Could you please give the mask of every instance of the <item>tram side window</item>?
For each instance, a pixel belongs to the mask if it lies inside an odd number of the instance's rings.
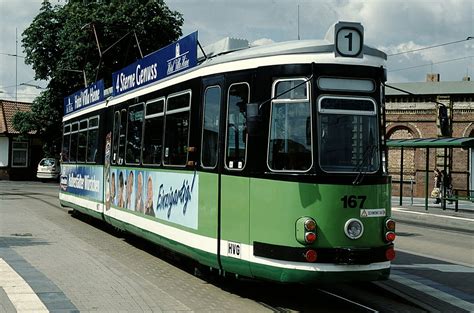
[[[63,133],[63,139],[61,157],[61,161],[64,162],[68,162],[69,160],[70,141],[70,137],[71,125],[69,124],[65,125],[64,124]]]
[[[268,165],[270,169],[277,171],[307,171],[312,165],[311,130],[311,108],[309,98],[309,82],[304,78],[299,79],[287,79],[274,81],[273,90],[273,96],[277,98],[272,101],[271,106],[270,132],[268,150]]]
[[[164,108],[165,103],[164,98],[156,100],[153,100],[147,103],[146,106],[143,146],[143,164],[152,165],[158,165],[161,163],[162,149],[163,144]]]
[[[169,96],[166,105],[165,125],[164,156],[164,165],[186,165],[187,161],[187,156],[189,141],[189,126],[190,110],[191,92],[187,91],[188,92]]]
[[[218,146],[219,128],[220,108],[221,90],[219,86],[214,86],[206,89],[204,100],[204,116],[203,125],[201,157],[202,166],[205,167],[214,168],[217,164]]]
[[[88,120],[81,120],[79,124],[78,140],[77,155],[77,161],[82,163],[86,161],[87,138],[87,136]]]
[[[98,117],[93,117],[89,119],[89,125],[87,139],[87,157],[86,162],[89,163],[96,163],[97,161],[98,141],[99,135],[98,137],[99,125],[99,117],[97,116]]]
[[[321,137],[319,141],[319,160],[321,168],[328,172],[375,172],[379,167],[378,130],[378,125],[375,102],[373,100],[364,98],[339,98],[326,96],[321,98],[318,105],[319,117],[319,133]]]
[[[140,162],[141,152],[142,134],[144,114],[144,105],[145,104],[141,103],[136,105],[130,106],[128,113],[127,134],[126,151],[126,164],[139,164]]]
[[[114,124],[113,135],[112,154],[112,164],[116,164],[117,163],[118,155],[119,135],[120,131],[120,111],[116,111],[114,115]]]
[[[246,83],[238,83],[230,86],[228,93],[227,124],[225,165],[229,169],[243,169],[246,161],[246,155],[247,135],[245,131],[246,125],[246,118],[245,114],[246,110],[246,106],[249,100],[249,85]]]
[[[122,165],[124,161],[125,157],[125,150],[126,136],[127,116],[127,110],[123,109],[120,114],[120,120],[119,129],[118,134],[119,132],[118,139],[118,157],[117,164]]]
[[[79,124],[80,123],[76,122],[72,124],[71,131],[70,148],[69,161],[72,162],[76,162],[77,160],[77,154],[78,138],[78,134]]]

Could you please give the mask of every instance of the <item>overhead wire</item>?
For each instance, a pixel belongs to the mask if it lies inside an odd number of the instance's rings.
[[[467,38],[450,42],[434,45],[415,49],[404,51],[399,52],[387,55],[388,57],[401,55],[404,54],[416,52],[429,49],[450,45],[467,41],[474,39],[474,37],[472,36],[467,37]],[[436,64],[440,64],[457,61],[467,59],[474,57],[473,55],[469,56],[457,58],[439,61],[437,62],[432,62],[420,65],[413,66],[391,70],[387,71],[390,72],[395,72],[400,71],[417,68],[428,66],[431,66]]]
[[[417,68],[434,65],[436,64],[440,64],[457,61],[465,59],[473,58],[474,56],[474,55],[472,55],[470,56],[464,57],[446,60],[435,62],[427,63],[422,65],[418,65],[409,67],[391,70],[387,71],[389,72],[393,72]]]
[[[403,51],[387,55],[388,57],[393,56],[420,51],[434,48],[444,46],[458,43],[471,40],[474,39],[474,37],[470,36],[464,39],[450,42],[435,45],[419,48],[411,50]]]

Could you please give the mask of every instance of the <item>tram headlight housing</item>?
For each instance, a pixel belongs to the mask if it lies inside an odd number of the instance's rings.
[[[316,222],[313,218],[309,217],[300,217],[296,222],[296,231],[295,233],[297,241],[301,243],[301,244],[308,245],[314,243],[317,239],[317,226]]]
[[[385,221],[385,231],[384,240],[387,242],[392,242],[395,240],[396,236],[395,230],[396,224],[396,223],[393,219],[389,218],[388,217]]]
[[[357,219],[353,218],[351,219],[350,219],[346,222],[344,227],[344,231],[347,237],[354,240],[359,238],[363,235],[364,229],[364,227],[361,221]]]

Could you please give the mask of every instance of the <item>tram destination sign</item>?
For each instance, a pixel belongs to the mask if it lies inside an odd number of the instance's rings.
[[[64,116],[80,110],[93,105],[100,102],[104,100],[104,83],[103,79],[93,83],[87,87],[72,94],[64,98]]]
[[[197,31],[177,41],[154,52],[137,61],[118,71],[113,73],[113,95],[116,96],[147,85],[197,65]]]

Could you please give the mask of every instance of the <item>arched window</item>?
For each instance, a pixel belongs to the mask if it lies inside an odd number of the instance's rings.
[[[404,148],[403,155],[403,181],[411,180],[411,179],[415,180],[415,175],[416,171],[415,164],[415,152],[414,148]],[[401,163],[402,165],[401,154],[401,149],[389,149],[389,173],[392,177],[393,181],[399,181],[400,177]],[[414,137],[408,128],[398,128],[391,134],[389,139],[413,139]]]

